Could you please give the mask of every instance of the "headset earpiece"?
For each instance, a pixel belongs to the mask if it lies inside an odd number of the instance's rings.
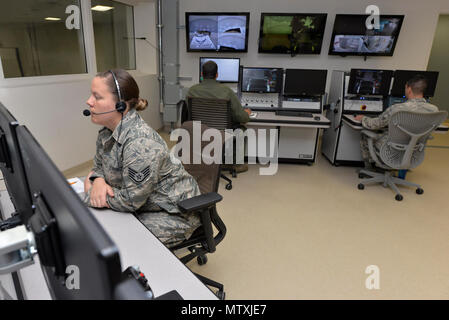
[[[122,113],[126,110],[127,107],[126,102],[122,101],[121,101],[117,103],[116,104],[116,108],[117,112]]]
[[[116,77],[116,76],[112,70],[110,70],[108,71],[112,74],[117,91],[119,102],[116,103],[116,111],[120,113],[124,113],[127,108],[126,102],[122,100],[122,96],[120,86]]]

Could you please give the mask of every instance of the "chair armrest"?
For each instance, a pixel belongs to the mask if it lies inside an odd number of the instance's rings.
[[[370,138],[376,140],[380,135],[372,131],[368,130],[363,130],[362,129],[361,134],[365,135]]]
[[[178,206],[183,213],[186,213],[194,211],[199,211],[210,207],[214,205],[222,200],[222,196],[217,193],[211,192],[212,193],[203,194],[195,197],[180,201],[178,204]]]

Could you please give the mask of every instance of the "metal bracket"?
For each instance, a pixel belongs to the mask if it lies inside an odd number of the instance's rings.
[[[0,274],[7,274],[21,269],[34,263],[33,257],[37,252],[33,233],[28,231],[24,225],[23,225],[0,232]]]

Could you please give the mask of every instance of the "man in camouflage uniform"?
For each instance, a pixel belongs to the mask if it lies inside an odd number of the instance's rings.
[[[438,112],[438,107],[426,102],[423,95],[427,87],[427,81],[422,75],[417,75],[408,81],[405,87],[405,94],[407,101],[403,103],[393,105],[383,112],[379,117],[371,118],[361,115],[357,116],[356,119],[360,121],[361,120],[363,128],[371,130],[378,130],[382,131],[381,137],[375,141],[374,146],[376,153],[378,153],[381,147],[386,141],[388,137],[388,133],[387,129],[391,116],[395,113],[399,111],[433,112]],[[371,157],[369,151],[367,137],[362,134],[361,141],[361,149],[362,157],[365,163],[366,168],[372,168],[372,164],[374,161]]]
[[[200,219],[198,214],[182,214],[177,205],[179,201],[200,195],[200,190],[194,178],[186,172],[181,162],[171,155],[165,142],[152,128],[148,126],[135,110],[131,109],[126,113],[121,124],[117,126],[113,132],[106,127],[100,130],[96,145],[97,149],[94,161],[94,168],[87,178],[93,181],[98,178],[103,179],[110,188],[107,195],[107,206],[113,210],[125,212],[134,212],[139,220],[161,240],[168,247],[175,245],[189,238],[195,229],[200,226]],[[90,199],[91,188],[87,194],[84,202],[91,206],[98,207]]]
[[[202,67],[202,73],[203,81],[199,84],[192,86],[187,93],[187,97],[208,98],[217,99],[230,100],[231,104],[231,111],[232,115],[233,129],[242,128],[240,129],[247,130],[241,124],[249,122],[251,111],[249,108],[243,108],[238,98],[232,89],[216,81],[218,74],[218,67],[216,63],[212,61],[207,61]],[[234,165],[236,172],[244,172],[248,170],[248,164]]]

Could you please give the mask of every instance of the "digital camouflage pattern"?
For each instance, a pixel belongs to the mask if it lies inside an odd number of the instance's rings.
[[[403,103],[393,105],[385,110],[379,117],[372,118],[366,117],[362,117],[362,124],[363,128],[375,131],[384,129],[380,138],[376,140],[374,146],[377,153],[379,151],[381,146],[386,142],[388,134],[388,130],[386,130],[390,119],[393,114],[399,111],[429,112],[438,112],[438,108],[432,104],[425,102],[427,101],[423,98],[419,99],[410,99]],[[362,157],[366,163],[368,161],[373,162],[375,161],[371,158],[368,146],[367,137],[362,134],[361,143],[361,147]]]
[[[121,126],[120,123],[113,132],[107,128],[100,129],[97,141],[92,178],[101,177],[113,188],[114,197],[107,196],[107,201],[111,209],[123,212],[136,212],[138,219],[162,241],[166,244],[176,244],[190,237],[194,230],[201,224],[199,214],[182,214],[177,205],[179,201],[200,195],[200,190],[194,178],[188,174],[180,161],[171,155],[165,142],[156,131],[149,127],[133,108],[124,116]],[[90,190],[83,201],[90,205]]]

